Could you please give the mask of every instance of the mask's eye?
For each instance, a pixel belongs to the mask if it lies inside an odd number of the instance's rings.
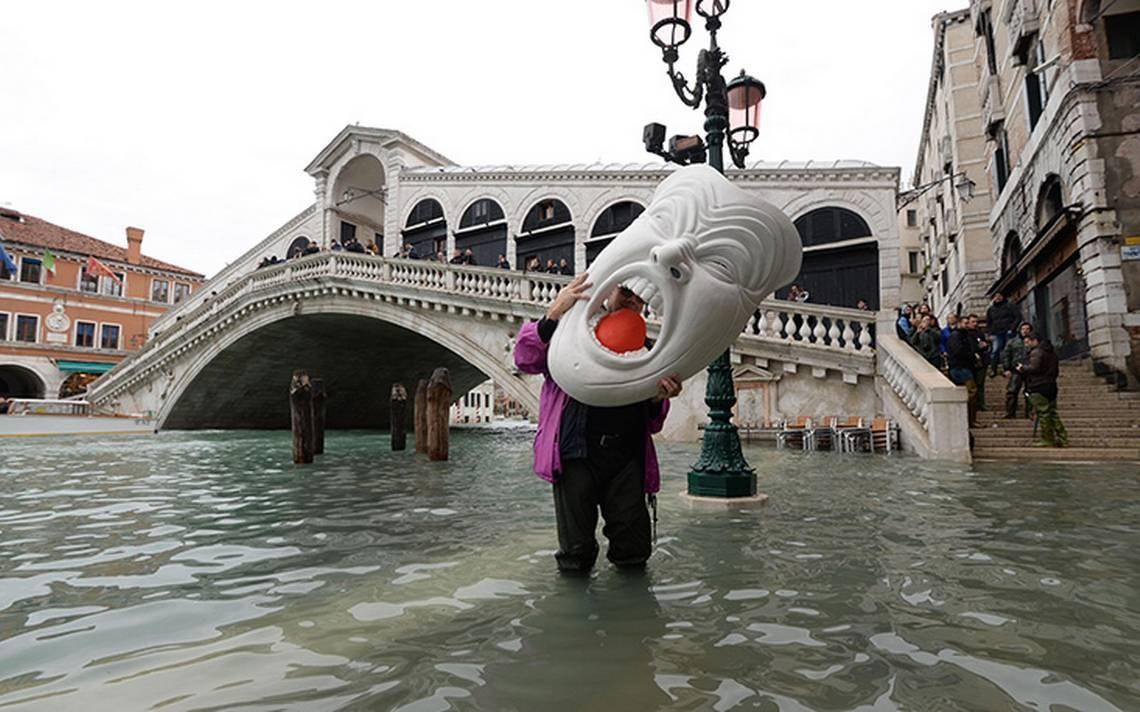
[[[747,277],[757,266],[749,263],[756,258],[750,255],[744,246],[733,240],[718,240],[701,244],[696,251],[696,262],[713,276],[719,280],[747,287]]]

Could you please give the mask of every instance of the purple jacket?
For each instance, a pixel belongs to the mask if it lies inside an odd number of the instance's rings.
[[[528,322],[519,330],[514,352],[515,363],[521,372],[532,374],[542,374],[545,378],[540,395],[538,427],[534,445],[534,470],[541,479],[553,483],[561,469],[559,442],[559,432],[562,414],[569,397],[554,381],[547,367],[548,344],[542,341],[538,334],[537,322]],[[651,435],[661,431],[669,409],[669,401],[663,401],[657,414],[650,417],[645,438],[645,492],[656,493],[660,488],[660,473],[656,454]]]

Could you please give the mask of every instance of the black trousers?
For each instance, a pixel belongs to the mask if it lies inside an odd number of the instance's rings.
[[[562,469],[553,488],[559,546],[555,557],[560,571],[587,572],[594,566],[599,549],[595,535],[599,509],[604,520],[603,533],[608,540],[607,559],[617,566],[643,566],[651,554],[651,523],[644,490],[644,457],[634,455],[621,465],[597,458],[576,459],[563,462]]]

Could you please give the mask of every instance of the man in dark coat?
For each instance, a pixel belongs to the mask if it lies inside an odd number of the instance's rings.
[[[1006,412],[1004,418],[1011,419],[1016,417],[1020,392],[1023,386],[1023,378],[1017,369],[1018,364],[1025,360],[1027,353],[1023,339],[1033,330],[1029,322],[1022,322],[1019,328],[1019,333],[1008,342],[1002,354],[1002,361],[1001,365],[1004,376],[1008,379],[1005,404]]]
[[[1001,361],[1002,354],[1007,343],[1016,336],[1014,330],[1019,324],[1022,318],[1019,307],[1006,299],[1004,294],[999,292],[994,295],[992,303],[986,313],[987,330],[992,340],[992,350],[990,356],[991,376],[996,376],[996,370]]]
[[[928,314],[919,321],[918,326],[911,338],[911,344],[931,365],[940,370],[942,366],[941,335],[939,331],[934,325],[934,318]]]
[[[977,314],[971,314],[966,318],[967,322],[966,328],[975,347],[977,355],[974,377],[976,388],[976,398],[977,410],[982,411],[987,410],[985,398],[985,383],[988,361],[990,354],[990,346],[983,331],[979,328]]]
[[[971,336],[968,330],[960,324],[951,330],[947,345],[946,357],[951,381],[957,385],[963,386],[967,389],[968,421],[970,427],[976,427],[977,401],[977,390],[975,377],[978,361],[976,342]]]
[[[1025,361],[1019,364],[1019,371],[1024,379],[1026,393],[1037,414],[1039,440],[1033,444],[1039,447],[1066,447],[1068,443],[1067,432],[1058,415],[1056,405],[1058,393],[1057,383],[1059,372],[1059,362],[1055,351],[1050,343],[1032,332],[1023,340],[1028,353]]]

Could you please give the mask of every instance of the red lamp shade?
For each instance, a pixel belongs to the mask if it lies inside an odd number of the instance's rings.
[[[651,38],[654,43],[663,49],[674,49],[684,43],[691,36],[691,20],[693,5],[693,0],[646,0],[651,28]]]
[[[766,89],[763,83],[743,72],[727,84],[727,96],[729,115],[729,137],[736,145],[747,145],[758,138],[761,106],[766,94]]]

